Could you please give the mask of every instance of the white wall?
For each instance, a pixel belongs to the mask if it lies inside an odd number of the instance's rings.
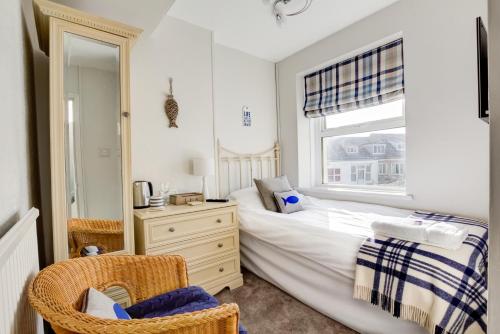
[[[220,45],[215,45],[214,60],[214,93],[215,99],[216,133],[223,146],[236,152],[249,153],[258,152],[272,147],[277,139],[276,91],[275,78],[275,66],[272,62],[260,59],[242,52]],[[252,127],[246,127],[242,126],[242,109],[244,105],[249,107],[252,115]]]
[[[0,55],[0,100],[2,104],[0,112],[0,237],[31,208],[36,200],[36,163],[34,159],[36,152],[34,145],[36,133],[34,129],[33,80],[32,48],[22,10],[22,1],[17,0],[0,1],[0,11],[3,17],[0,21],[0,40],[2,44],[2,51]]]
[[[293,184],[304,187],[311,186],[310,124],[297,104],[297,91],[302,93],[302,82],[297,80],[297,74],[399,33],[404,36],[406,99],[407,141],[407,192],[414,196],[413,200],[403,200],[392,198],[363,198],[368,201],[396,206],[448,212],[483,218],[488,218],[488,126],[477,118],[477,91],[475,17],[487,15],[486,0],[403,0],[291,56],[278,64],[281,141],[283,149],[283,168]],[[359,199],[355,195],[348,199]]]
[[[143,179],[152,181],[157,190],[161,182],[168,181],[177,191],[201,191],[201,178],[191,175],[190,159],[198,157],[216,158],[215,149],[215,138],[219,138],[224,146],[240,152],[255,152],[272,146],[277,136],[274,64],[226,47],[213,44],[212,32],[177,19],[167,16],[151,36],[138,42],[132,52],[132,160],[133,180]],[[168,88],[168,79],[171,75],[174,80],[174,95],[180,107],[177,123],[179,128],[168,128],[168,121],[163,108]],[[243,128],[241,124],[241,107],[248,104],[253,114],[253,127]],[[208,179],[211,194],[215,194],[216,182],[215,176]]]
[[[132,171],[134,180],[146,179],[153,182],[157,189],[161,182],[169,181],[178,191],[201,191],[201,179],[190,175],[190,159],[198,157],[214,157],[212,89],[212,39],[210,31],[167,16],[160,24],[152,35],[135,46],[132,52],[131,74],[132,130]],[[178,128],[168,128],[168,121],[163,108],[168,88],[168,77],[173,77],[174,96],[178,103],[180,109],[177,121]],[[214,190],[214,178],[212,178],[210,188]]]
[[[490,119],[491,171],[490,196],[490,217],[489,234],[490,238],[489,243],[489,271],[488,288],[489,292],[488,303],[488,333],[493,334],[500,334],[500,223],[500,151],[498,148],[500,145],[500,38],[500,3],[496,0],[489,0],[489,59]]]

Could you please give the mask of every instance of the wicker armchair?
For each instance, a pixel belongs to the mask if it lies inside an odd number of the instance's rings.
[[[179,256],[98,256],[80,258],[63,261],[45,268],[32,281],[29,288],[29,299],[31,304],[51,325],[57,334],[85,333],[90,334],[139,334],[143,333],[188,334],[238,334],[239,310],[237,304],[225,304],[215,308],[184,314],[159,318],[126,320],[110,320],[98,318],[78,311],[81,306],[83,294],[90,286],[102,291],[112,286],[121,286],[127,290],[133,304],[163,293],[188,286],[188,280],[185,260]]]
[[[73,218],[68,221],[68,234],[70,258],[80,257],[83,248],[91,245],[96,246],[100,249],[102,253],[108,253],[125,249],[124,248],[124,228],[123,221],[117,220],[85,219],[79,218]]]

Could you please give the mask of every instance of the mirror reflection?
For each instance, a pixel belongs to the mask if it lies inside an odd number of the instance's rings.
[[[66,170],[66,193],[69,253],[70,258],[97,255],[124,249],[122,193],[122,180],[120,93],[119,46],[68,33],[64,33],[64,81],[66,137],[65,146]]]

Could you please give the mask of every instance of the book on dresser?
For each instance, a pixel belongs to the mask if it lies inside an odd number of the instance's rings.
[[[226,203],[206,203],[197,206],[179,205],[169,205],[164,210],[152,209],[140,209],[134,210],[134,221],[136,254],[145,255],[180,255],[186,258],[188,270],[189,284],[203,287],[208,293],[215,294],[226,287],[234,289],[243,285],[243,281],[240,266],[238,214],[237,216],[237,203],[230,201]]]

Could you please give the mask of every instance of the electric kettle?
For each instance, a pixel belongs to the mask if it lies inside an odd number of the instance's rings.
[[[134,181],[133,184],[133,205],[134,209],[146,208],[150,206],[150,198],[153,194],[153,187],[151,182],[147,181]]]

